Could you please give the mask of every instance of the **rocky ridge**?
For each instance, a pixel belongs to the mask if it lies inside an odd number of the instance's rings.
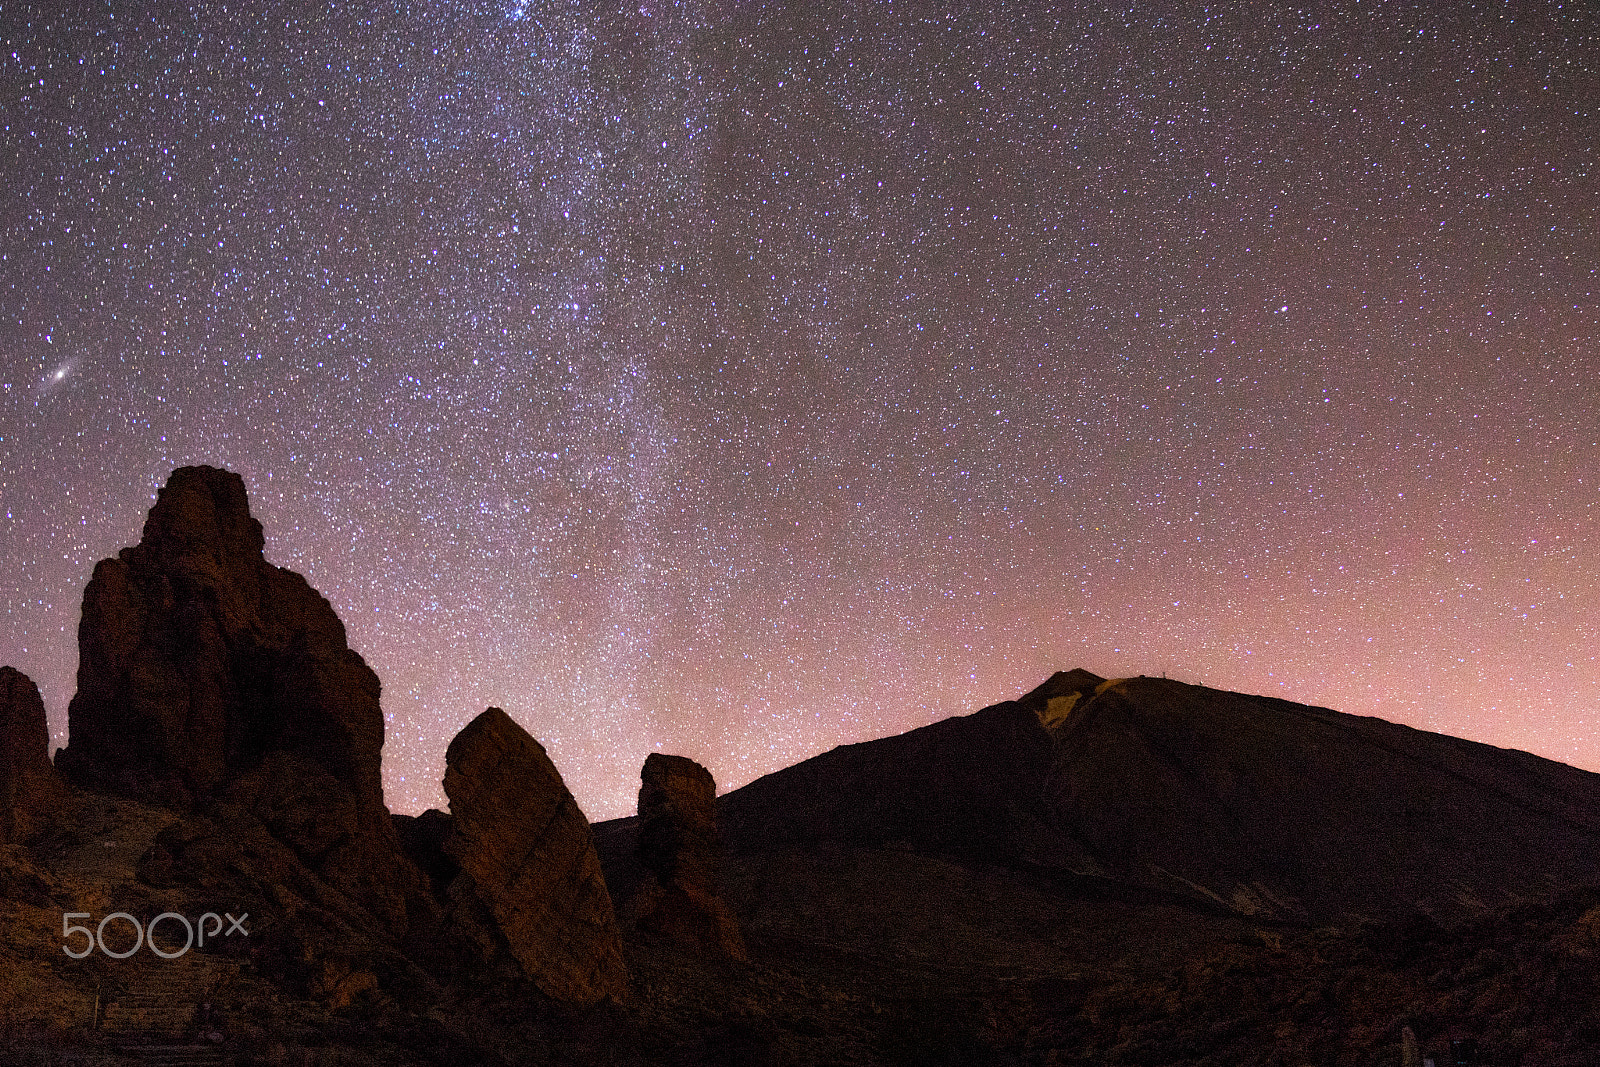
[[[137,546],[98,567],[80,635],[87,663],[62,782],[48,768],[38,692],[18,672],[0,669],[0,783],[9,816],[0,861],[0,1061],[397,1064],[1192,1064],[1407,1063],[1472,1039],[1493,1064],[1585,1064],[1600,1044],[1594,961],[1600,957],[1600,891],[1593,887],[1600,777],[1542,759],[1322,709],[1151,678],[1106,679],[1078,669],[1016,699],[899,736],[834,750],[717,799],[709,772],[687,758],[652,756],[641,771],[640,817],[589,827],[541,745],[497,708],[478,716],[451,744],[444,776],[452,811],[390,817],[374,787],[382,727],[376,679],[349,647],[332,609],[300,579],[267,564],[237,476],[196,467],[173,474]],[[62,954],[63,915],[102,917],[116,909],[135,919],[223,910],[248,917],[249,935],[210,940],[180,967],[157,955]],[[617,923],[611,901],[623,886],[633,920]],[[124,919],[106,944],[128,947]]]
[[[450,746],[444,780],[454,811],[394,819],[382,802],[380,769],[383,723],[378,678],[354,650],[330,605],[298,575],[265,562],[263,528],[250,514],[242,479],[230,472],[200,466],[175,471],[150,512],[140,544],[100,563],[86,591],[80,635],[80,688],[69,709],[70,743],[59,759],[71,782],[96,794],[122,796],[170,814],[146,831],[133,873],[140,885],[163,894],[190,893],[227,901],[258,924],[252,949],[270,972],[333,1008],[404,989],[431,997],[437,978],[473,974],[531,982],[553,1000],[581,1004],[626,997],[627,981],[613,911],[590,841],[590,828],[543,749],[498,708],[465,727]],[[48,762],[10,776],[38,792],[53,779]]]

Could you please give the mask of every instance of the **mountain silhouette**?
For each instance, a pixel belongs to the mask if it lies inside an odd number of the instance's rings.
[[[1503,904],[1594,876],[1600,840],[1600,776],[1528,754],[1326,709],[1149,677],[1110,680],[1078,670],[1057,674],[1021,698],[888,738],[837,748],[722,796],[720,818],[732,853],[813,849],[826,842],[873,848],[892,846],[1058,876],[1079,891],[1158,893],[1247,916],[1304,921],[1379,919],[1416,910],[1442,915]]]

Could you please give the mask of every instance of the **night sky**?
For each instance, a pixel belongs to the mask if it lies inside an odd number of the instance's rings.
[[[1058,669],[1155,674],[1370,714],[1600,769],[1600,313],[1600,12],[1584,3],[1129,6],[798,2],[462,2],[29,5],[0,0],[0,658],[38,681],[63,746],[82,591],[96,561],[136,541],[156,489],[176,465],[208,462],[243,474],[273,562],[302,572],[332,603],[384,683],[386,796],[396,811],[442,805],[443,748],[486,705],[502,705],[545,745],[591,819],[632,813],[642,759],[653,749],[693,756],[727,789],[836,745],[887,735],[1018,695]]]

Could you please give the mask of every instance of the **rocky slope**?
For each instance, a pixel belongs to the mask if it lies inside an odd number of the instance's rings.
[[[448,903],[447,924],[460,931],[485,966],[506,955],[545,993],[561,1001],[589,1005],[604,999],[626,1000],[629,985],[612,902],[595,852],[590,827],[542,746],[499,708],[489,708],[460,731],[447,749],[444,788],[451,801],[451,825],[441,849],[460,869],[443,893]]]
[[[1417,909],[1444,917],[1507,904],[1594,876],[1600,845],[1600,776],[1537,757],[1368,718],[1150,678],[1119,681],[1069,713],[1051,728],[1059,753],[1044,793],[1053,816],[1118,876],[1192,892],[1244,914],[1329,921],[1389,920]]]

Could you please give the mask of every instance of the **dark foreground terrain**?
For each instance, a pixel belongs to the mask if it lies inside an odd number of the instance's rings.
[[[1311,1065],[1600,1063],[1600,777],[1532,756],[1316,708],[1162,680],[1061,672],[1024,697],[901,735],[826,753],[718,798],[709,773],[685,758],[653,755],[641,767],[640,816],[589,826],[541,745],[498,708],[485,711],[452,741],[441,774],[451,811],[390,816],[377,783],[383,736],[378,679],[349,646],[331,607],[296,574],[266,564],[240,479],[222,470],[183,468],[162,491],[139,544],[100,564],[86,590],[70,744],[51,762],[38,690],[20,672],[0,668],[0,1064],[417,1064],[1254,1064]]]
[[[750,961],[711,958],[670,938],[623,926],[623,954],[632,972],[629,1001],[580,1009],[558,1004],[523,982],[436,984],[394,977],[339,1004],[299,968],[235,937],[172,962],[150,957],[68,959],[58,946],[62,911],[95,910],[111,899],[137,915],[189,908],[138,880],[137,860],[169,815],[133,802],[83,796],[70,832],[4,854],[0,934],[0,1063],[462,1064],[1401,1064],[1402,1028],[1411,1026],[1421,1051],[1443,1064],[1450,1038],[1476,1037],[1483,1064],[1590,1064],[1600,1043],[1600,888],[1576,887],[1438,923],[1422,913],[1344,928],[1260,921],[1174,903],[1089,897],[1016,871],[902,850],[839,846],[731,858],[725,873],[725,897],[742,921]],[[597,827],[603,845],[629,837],[626,824]],[[252,921],[251,939],[268,946],[277,931]]]

